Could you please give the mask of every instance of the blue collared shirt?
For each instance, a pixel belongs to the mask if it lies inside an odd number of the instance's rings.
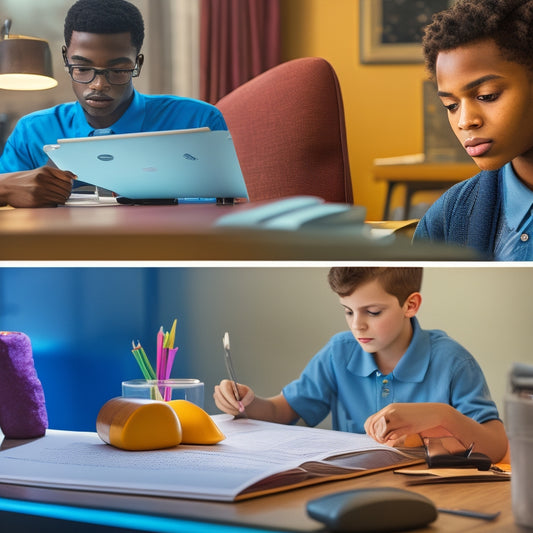
[[[482,370],[469,352],[440,330],[422,330],[416,318],[412,319],[413,337],[407,350],[391,373],[385,376],[379,371],[372,354],[365,352],[349,331],[337,334],[310,361],[298,379],[284,387],[282,393],[291,406],[308,425],[316,426],[332,411],[332,429],[364,434],[364,423],[368,417],[389,404],[401,402],[436,402],[449,404],[465,415],[480,423],[499,418],[497,407],[491,398]]]
[[[94,134],[94,130],[87,121],[82,106],[77,101],[58,105],[51,108],[32,113],[21,118],[7,141],[0,160],[0,173],[34,169],[46,164],[48,159],[43,150],[43,145],[56,143],[58,139],[65,138],[87,137]],[[130,105],[121,117],[110,128],[114,134],[195,128],[208,126],[211,130],[226,130],[227,126],[221,113],[216,107],[199,100],[169,95],[144,95],[134,90],[134,96]]]
[[[502,211],[498,225],[494,251],[494,259],[498,261],[533,261],[533,191],[520,181],[516,175],[510,162],[503,167],[502,180]]]

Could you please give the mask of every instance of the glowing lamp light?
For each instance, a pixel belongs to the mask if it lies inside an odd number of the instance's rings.
[[[53,77],[51,53],[47,41],[31,37],[18,35],[10,35],[11,20],[7,19],[2,27],[0,45],[0,89],[15,90],[38,90],[49,89],[57,86],[57,82]]]

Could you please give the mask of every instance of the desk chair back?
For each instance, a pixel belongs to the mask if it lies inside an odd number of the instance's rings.
[[[321,197],[327,201],[353,203],[353,196],[346,138],[344,111],[340,86],[335,71],[327,61],[321,58],[310,57],[292,60],[276,66],[245,83],[224,97],[216,104],[224,116],[233,139],[251,201],[264,200],[296,195],[313,195]]]

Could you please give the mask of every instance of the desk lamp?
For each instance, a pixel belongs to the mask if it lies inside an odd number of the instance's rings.
[[[51,54],[48,43],[44,40],[26,36],[10,34],[11,20],[6,19],[1,29],[0,38],[0,89],[17,90],[40,90],[47,89],[57,86],[57,81],[53,78]]]

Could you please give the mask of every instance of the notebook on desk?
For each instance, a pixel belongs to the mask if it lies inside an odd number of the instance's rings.
[[[239,198],[248,199],[247,190],[231,136],[227,130],[211,131],[207,128],[88,137],[58,140],[57,144],[45,145],[43,149],[51,160],[61,169],[71,171],[81,181],[110,190],[122,197],[134,199],[179,199],[212,198],[231,200]]]
[[[361,206],[354,206],[350,204],[324,202],[322,198],[311,196],[293,196],[283,198],[263,205],[235,213],[231,213],[221,217],[216,221],[216,226],[280,230],[300,230],[331,231],[336,233],[347,232],[359,234],[370,228],[365,228],[365,221],[366,209]]]
[[[277,424],[244,418],[239,419],[223,414],[211,417],[226,438],[215,445],[181,445],[161,450],[126,451],[105,444],[96,433],[48,430],[44,437],[28,441],[10,439],[0,450],[0,488],[5,484],[56,489],[112,494],[148,496],[226,502],[238,501],[336,480],[345,480],[375,472],[424,463],[418,454],[379,444],[366,435],[299,426]]]

